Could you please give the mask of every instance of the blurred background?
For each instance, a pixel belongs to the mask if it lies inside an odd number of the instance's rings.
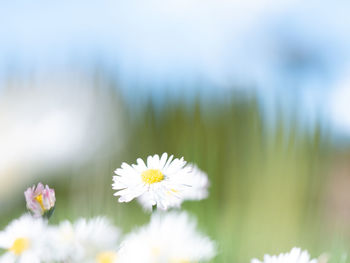
[[[198,218],[200,229],[218,242],[219,254],[213,262],[248,262],[253,257],[262,257],[264,253],[288,252],[292,246],[307,248],[315,258],[323,252],[332,254],[330,262],[347,262],[350,242],[350,98],[350,2],[342,0],[309,1],[293,0],[166,0],[34,1],[15,0],[0,2],[0,228],[25,211],[24,190],[40,181],[56,188],[57,204],[53,222],[105,214],[126,231],[149,221],[149,217],[135,201],[127,205],[118,203],[111,188],[113,172],[124,161],[132,163],[139,157],[144,158],[151,154],[167,152],[195,163],[208,174],[211,182],[209,199],[199,202],[186,202],[183,207]]]

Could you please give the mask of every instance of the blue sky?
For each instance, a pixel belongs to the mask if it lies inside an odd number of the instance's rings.
[[[349,57],[350,51],[350,20],[349,16],[350,4],[343,0],[330,1],[272,0],[152,0],[48,1],[39,0],[35,1],[16,0],[18,1],[1,1],[0,6],[0,76],[5,77],[9,69],[14,69],[24,72],[47,72],[69,68],[73,63],[89,67],[95,62],[101,62],[117,75],[126,90],[136,85],[147,89],[159,89],[169,84],[180,83],[176,89],[183,92],[200,78],[215,87],[225,89],[235,86],[256,86],[263,102],[267,108],[277,101],[288,109],[294,107],[297,100],[307,119],[313,120],[318,115],[325,116],[326,121],[335,122],[335,126],[344,127],[341,119],[332,115],[340,109],[334,110],[336,104],[329,99],[338,97],[339,90],[346,93],[344,86],[350,69]],[[350,134],[350,122],[345,130]],[[344,111],[348,110],[345,104]]]

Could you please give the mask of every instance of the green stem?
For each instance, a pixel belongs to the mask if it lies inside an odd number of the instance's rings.
[[[43,217],[47,219],[48,221],[50,219],[55,209],[55,206],[53,207],[49,210],[44,213]]]
[[[155,213],[157,210],[157,205],[153,205],[152,208],[152,213]]]

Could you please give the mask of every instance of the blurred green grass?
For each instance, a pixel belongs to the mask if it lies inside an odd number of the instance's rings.
[[[317,125],[305,128],[296,117],[280,114],[275,117],[275,122],[267,122],[254,94],[247,94],[231,91],[223,96],[209,99],[198,96],[190,102],[179,97],[175,99],[163,96],[161,105],[151,99],[139,103],[123,101],[123,120],[120,124],[126,131],[127,136],[122,138],[116,136],[98,153],[89,161],[77,167],[66,167],[40,175],[44,182],[50,184],[56,189],[57,203],[55,215],[52,219],[53,224],[65,219],[73,220],[83,216],[106,215],[127,232],[140,225],[147,223],[149,217],[135,201],[130,204],[119,204],[114,196],[111,187],[113,172],[124,161],[133,164],[138,157],[145,158],[151,154],[167,152],[178,157],[184,156],[185,160],[196,163],[200,168],[208,173],[211,183],[209,199],[199,202],[187,202],[182,207],[197,217],[200,229],[218,242],[219,253],[213,262],[247,262],[254,257],[262,258],[264,253],[277,253],[289,251],[294,245],[309,249],[314,257],[324,252],[336,251],[333,261],[338,262],[347,245],[337,233],[329,233],[324,227],[324,219],[321,215],[322,201],[331,158],[332,148],[326,132]],[[12,218],[21,214],[25,207],[22,199],[13,200],[12,212],[0,215],[1,227]],[[120,114],[120,104],[109,112],[112,117]],[[110,88],[111,97],[120,97],[115,88]],[[119,140],[123,140],[122,151],[118,150]]]

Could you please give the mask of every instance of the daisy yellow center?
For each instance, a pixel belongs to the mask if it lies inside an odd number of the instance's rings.
[[[105,251],[107,252],[103,252],[99,254],[98,254],[96,259],[97,261],[97,263],[111,263],[115,262],[115,261],[117,257],[117,256],[116,252],[110,251]]]
[[[8,249],[13,252],[16,255],[20,255],[29,248],[30,244],[29,240],[26,238],[19,238],[15,240],[11,248]]]
[[[40,205],[43,210],[45,210],[43,203],[43,195],[41,194],[37,196],[36,195],[35,199]]]
[[[141,175],[142,181],[147,184],[152,184],[160,182],[164,179],[164,176],[160,170],[156,169],[151,169],[144,171]]]

